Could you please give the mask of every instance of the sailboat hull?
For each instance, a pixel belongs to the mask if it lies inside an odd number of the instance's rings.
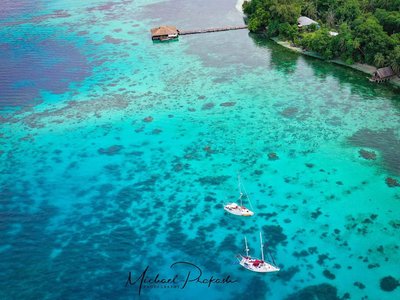
[[[254,212],[250,211],[250,210],[243,206],[239,206],[238,204],[234,203],[229,203],[224,206],[224,210],[234,215],[249,217],[254,215]]]
[[[264,261],[258,259],[247,257],[245,257],[241,256],[241,260],[239,261],[240,265],[247,269],[248,270],[255,272],[264,273],[278,272],[280,269]]]

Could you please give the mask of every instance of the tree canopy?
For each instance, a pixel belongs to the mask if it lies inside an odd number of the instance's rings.
[[[340,58],[349,63],[360,62],[371,64],[378,67],[391,65],[395,72],[400,72],[400,0],[253,0],[244,2],[243,7],[245,13],[248,17],[248,25],[251,32],[265,32],[271,36],[282,36],[297,45],[318,53],[325,59]],[[297,19],[301,16],[306,16],[318,22],[318,26],[314,25],[301,28],[297,28]],[[338,32],[338,35],[332,35],[330,31]]]

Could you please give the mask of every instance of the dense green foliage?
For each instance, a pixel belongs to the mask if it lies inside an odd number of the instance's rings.
[[[289,40],[296,45],[318,53],[326,59],[339,58],[349,63],[360,62],[371,64],[380,67],[390,65],[396,72],[400,72],[400,0],[252,0],[243,4],[243,9],[248,18],[249,29],[253,32],[265,32],[270,36],[280,36]],[[309,17],[318,22],[318,26],[314,25],[301,28],[297,28],[297,20],[300,15]],[[339,32],[336,36],[331,36],[330,31]]]

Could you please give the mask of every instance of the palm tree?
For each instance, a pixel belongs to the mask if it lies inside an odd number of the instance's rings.
[[[396,46],[392,52],[391,53],[388,60],[389,60],[389,63],[395,73],[399,74],[400,72],[400,46]]]
[[[303,9],[303,13],[306,17],[307,16],[312,19],[317,19],[318,16],[317,15],[318,13],[316,8],[313,2],[306,2],[304,5]]]
[[[333,10],[329,10],[326,17],[326,22],[328,26],[328,27],[333,28],[335,25],[335,14]]]
[[[384,66],[386,61],[385,57],[381,53],[377,53],[374,57],[374,65],[379,68]]]
[[[393,73],[399,74],[400,72],[400,62],[398,61],[394,61],[390,62],[390,65],[392,69],[395,72]]]

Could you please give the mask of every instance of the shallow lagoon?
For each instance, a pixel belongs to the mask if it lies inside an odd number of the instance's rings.
[[[387,178],[400,179],[400,100],[399,91],[384,85],[371,85],[363,74],[292,53],[272,43],[239,31],[180,37],[180,41],[163,44],[150,42],[149,28],[163,24],[171,24],[183,29],[242,24],[242,17],[232,0],[155,2],[143,1],[70,1],[7,2],[0,24],[2,57],[0,70],[1,136],[0,159],[1,173],[0,298],[53,299],[129,299],[137,296],[137,287],[124,287],[129,271],[139,276],[148,264],[153,273],[173,274],[169,264],[181,260],[197,264],[206,276],[231,276],[239,283],[209,287],[193,284],[183,289],[142,289],[143,299],[246,299],[305,299],[300,290],[320,284],[312,293],[336,294],[340,298],[348,292],[352,299],[394,299],[400,297],[400,289],[386,293],[379,288],[379,279],[390,275],[398,278],[399,203],[400,187],[388,187]],[[261,228],[271,251],[282,269],[281,273],[264,275],[250,273],[235,263],[235,254],[244,251],[243,236],[247,235],[252,255],[258,255],[258,232]],[[243,219],[224,214],[222,204],[237,197],[236,172],[241,174],[256,211],[256,217]],[[362,157],[360,150],[372,151],[377,156],[371,160]]]

